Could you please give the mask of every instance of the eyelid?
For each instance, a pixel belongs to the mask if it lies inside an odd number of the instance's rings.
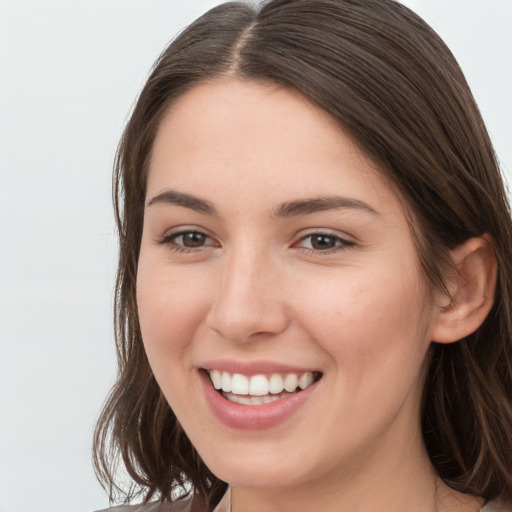
[[[156,237],[155,240],[157,244],[165,246],[171,250],[174,250],[180,252],[195,252],[204,250],[213,247],[219,247],[220,245],[212,235],[206,230],[197,226],[180,226],[167,231],[163,234]],[[196,233],[201,235],[211,242],[197,247],[188,247],[184,245],[176,243],[175,240],[179,237],[191,233]]]
[[[337,232],[330,229],[320,228],[308,230],[308,232],[299,234],[296,240],[292,245],[295,248],[311,254],[324,255],[340,252],[348,249],[356,244],[354,238],[344,233]],[[324,249],[319,249],[304,247],[300,247],[300,244],[309,238],[314,237],[314,236],[325,237],[336,239],[336,243],[335,247]]]

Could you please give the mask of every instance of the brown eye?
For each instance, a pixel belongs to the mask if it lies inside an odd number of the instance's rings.
[[[319,250],[325,250],[332,249],[336,247],[340,240],[339,238],[331,235],[320,234],[316,235],[310,235],[310,244],[312,249]]]
[[[212,246],[216,246],[216,242],[209,236],[199,231],[183,231],[165,236],[159,240],[159,244],[166,246],[170,249],[180,252],[185,252],[189,250],[200,249]]]
[[[198,232],[188,232],[177,235],[173,242],[180,244],[185,247],[191,248],[195,248],[204,246],[208,238],[207,236],[202,233]]]
[[[342,238],[336,235],[329,233],[311,233],[301,239],[297,245],[300,248],[310,252],[319,253],[326,253],[337,252],[348,248],[354,245],[354,242]]]

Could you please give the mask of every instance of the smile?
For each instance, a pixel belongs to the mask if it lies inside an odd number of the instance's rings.
[[[293,395],[308,388],[322,376],[319,372],[310,371],[299,373],[290,373],[282,374],[276,373],[269,375],[260,374],[249,376],[238,373],[233,373],[214,369],[207,371],[214,388],[220,392],[224,398],[234,403],[251,406],[267,404]]]

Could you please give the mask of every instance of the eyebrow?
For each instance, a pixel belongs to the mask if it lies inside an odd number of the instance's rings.
[[[157,195],[150,200],[147,205],[148,207],[159,203],[172,204],[188,208],[202,214],[211,215],[217,215],[217,211],[211,202],[186,193],[184,193],[169,189]]]
[[[366,203],[360,200],[352,198],[340,196],[326,196],[322,197],[293,201],[284,203],[272,212],[271,217],[288,217],[304,215],[336,209],[354,209],[364,211],[375,215],[379,215],[376,210]]]
[[[277,218],[290,217],[310,214],[337,209],[354,209],[364,211],[375,215],[379,215],[377,211],[365,202],[357,199],[341,196],[326,196],[292,201],[283,203],[275,209],[271,211],[271,218]],[[171,204],[184,207],[202,214],[214,216],[218,215],[217,211],[212,203],[208,201],[189,194],[170,189],[157,195],[150,200],[147,205],[148,207],[158,203]]]

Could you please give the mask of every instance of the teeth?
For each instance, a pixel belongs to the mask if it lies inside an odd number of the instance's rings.
[[[310,372],[306,372],[300,376],[298,384],[302,391],[308,387],[313,383],[314,379],[313,374]]]
[[[234,374],[231,380],[231,390],[234,394],[243,395],[249,395],[249,379],[245,376],[241,374]]]
[[[284,389],[289,392],[293,392],[297,389],[298,383],[298,379],[299,381],[297,374],[287,374],[283,381]]]
[[[218,390],[222,388],[222,373],[217,370],[212,370],[210,373],[210,377],[214,386],[214,388]]]
[[[222,390],[226,392],[230,392],[232,389],[231,379],[231,375],[227,372],[223,372],[222,375],[222,382],[221,386]]]
[[[275,394],[281,393],[284,389],[283,380],[280,374],[274,374],[270,377],[269,384],[269,389],[270,393]]]
[[[270,403],[279,400],[288,396],[292,395],[294,393],[283,393],[278,396],[274,395],[258,396],[242,396],[231,393],[227,393],[223,396],[228,400],[232,402],[244,405],[260,405]]]
[[[269,382],[267,378],[263,375],[258,375],[251,377],[249,387],[249,394],[255,396],[266,396],[269,392]]]
[[[298,387],[303,390],[309,387],[315,380],[313,372],[306,372],[301,374],[289,373],[284,375],[278,374],[273,374],[269,377],[261,374],[249,377],[239,373],[231,374],[225,371],[211,370],[209,372],[210,378],[215,389],[236,395],[246,401],[256,400],[257,403],[248,403],[245,405],[257,405],[261,403],[268,403],[268,398],[278,398],[271,396],[283,393],[285,391],[290,394],[296,392]],[[259,401],[263,396],[267,401],[263,402]],[[238,395],[243,395],[246,397],[241,397]]]

